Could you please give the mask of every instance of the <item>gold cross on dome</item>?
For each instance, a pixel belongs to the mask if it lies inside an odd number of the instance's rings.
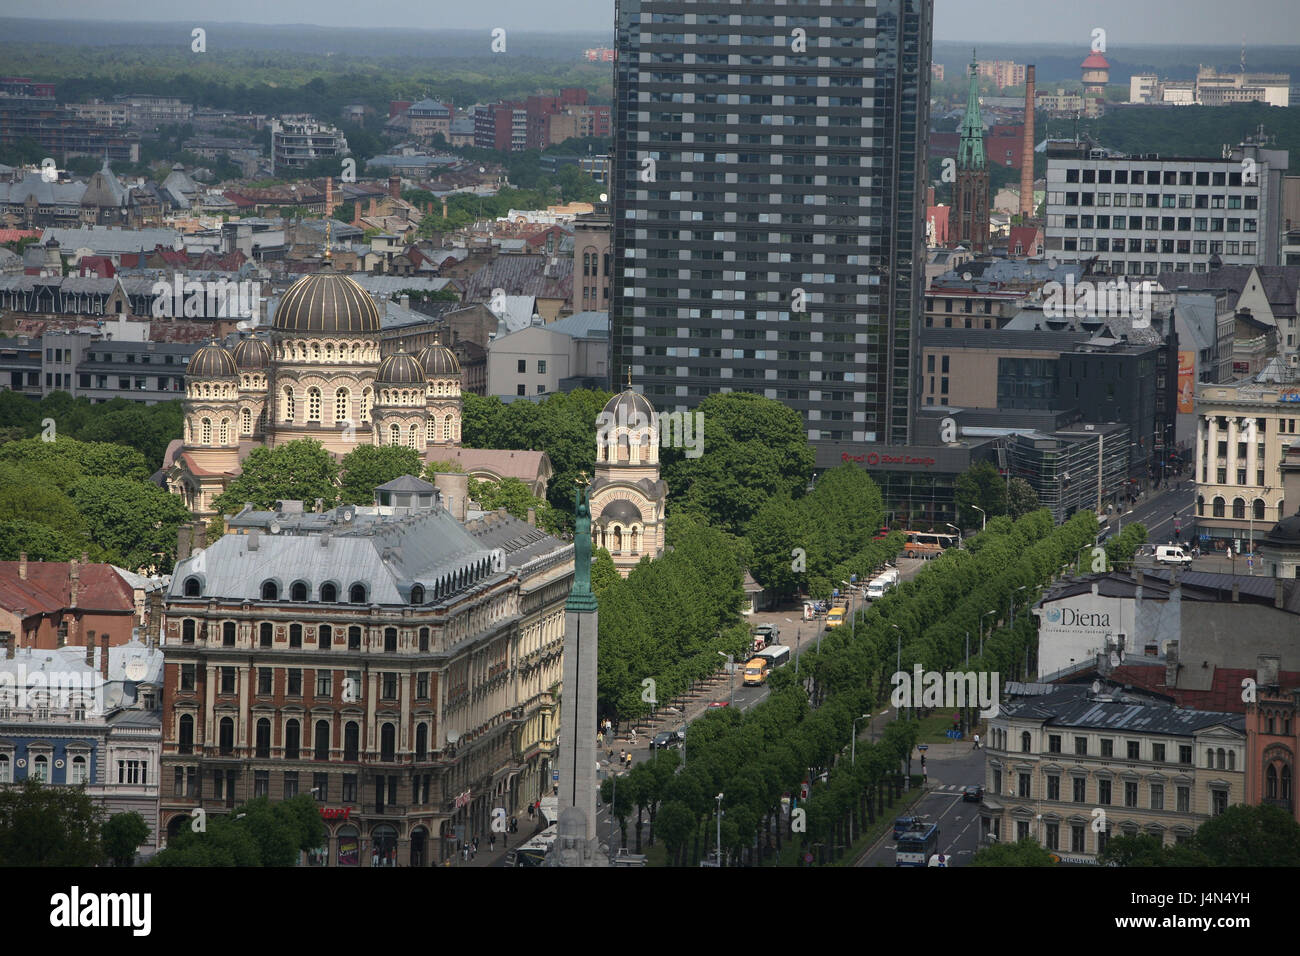
[[[630,365],[627,368],[627,389],[631,391],[632,385],[632,373]]]
[[[575,485],[582,487],[588,486],[589,482],[585,470],[583,470],[575,480]]]

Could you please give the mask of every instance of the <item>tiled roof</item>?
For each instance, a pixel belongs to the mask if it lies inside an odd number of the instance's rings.
[[[547,460],[545,452],[525,450],[472,449],[463,448],[440,450],[436,452],[439,459],[456,461],[468,472],[483,470],[502,477],[515,477],[531,485],[543,471],[543,462]]]
[[[0,561],[0,607],[25,615],[54,612],[71,606],[70,583],[70,562],[28,561],[26,580],[19,578],[19,561]],[[82,610],[99,610],[111,612],[134,612],[133,590],[111,564],[85,564],[78,567],[79,577],[77,607]]]
[[[569,257],[551,257],[535,255],[501,255],[490,261],[466,279],[465,302],[490,301],[493,289],[502,288],[507,295],[522,295],[546,298],[569,299],[572,289],[573,258]]]

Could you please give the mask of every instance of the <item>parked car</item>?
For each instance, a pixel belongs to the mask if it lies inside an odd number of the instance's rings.
[[[1186,566],[1191,564],[1193,559],[1178,546],[1158,546],[1155,550],[1155,561],[1159,563],[1172,564]]]
[[[984,788],[981,786],[965,786],[962,791],[962,800],[965,802],[982,802],[984,794]]]
[[[722,708],[730,706],[730,701],[715,701],[708,704],[709,708]]]
[[[649,744],[649,749],[654,750],[660,749],[675,745],[681,741],[676,731],[665,731],[657,734],[652,738]]]

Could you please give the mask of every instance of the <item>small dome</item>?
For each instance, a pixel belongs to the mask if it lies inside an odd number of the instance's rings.
[[[641,427],[653,424],[656,418],[656,411],[647,398],[629,388],[613,397],[604,407],[603,412],[613,416],[615,425],[625,424],[629,427]]]
[[[350,277],[327,271],[304,276],[295,282],[282,296],[273,321],[273,328],[278,331],[301,333],[332,333],[355,334],[378,333],[380,329],[380,316],[377,306],[362,286]]]
[[[1287,548],[1300,548],[1300,514],[1287,517],[1281,520],[1272,528],[1264,539],[1264,543]]]
[[[1109,63],[1099,52],[1092,52],[1081,64],[1081,68],[1090,70],[1094,69],[1109,70]]]
[[[424,367],[416,358],[408,353],[400,351],[383,359],[379,366],[375,380],[375,385],[423,385],[425,381]]]
[[[194,352],[186,368],[186,375],[190,378],[235,378],[238,374],[235,359],[230,351],[214,342],[201,347]]]
[[[617,499],[607,504],[602,511],[599,520],[602,525],[611,521],[616,521],[624,524],[642,521],[641,511],[627,499]]]
[[[418,358],[425,371],[426,377],[453,376],[461,376],[461,366],[454,352],[449,348],[440,344],[436,337],[433,345],[426,347],[419,353]]]
[[[270,365],[272,353],[268,344],[262,339],[254,337],[242,338],[233,351],[233,357],[236,365],[240,370],[251,371],[267,369]]]

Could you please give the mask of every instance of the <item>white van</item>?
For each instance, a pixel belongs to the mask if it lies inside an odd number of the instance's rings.
[[[1155,559],[1157,563],[1163,563],[1187,566],[1192,563],[1192,557],[1184,552],[1180,546],[1158,546],[1155,550]]]

